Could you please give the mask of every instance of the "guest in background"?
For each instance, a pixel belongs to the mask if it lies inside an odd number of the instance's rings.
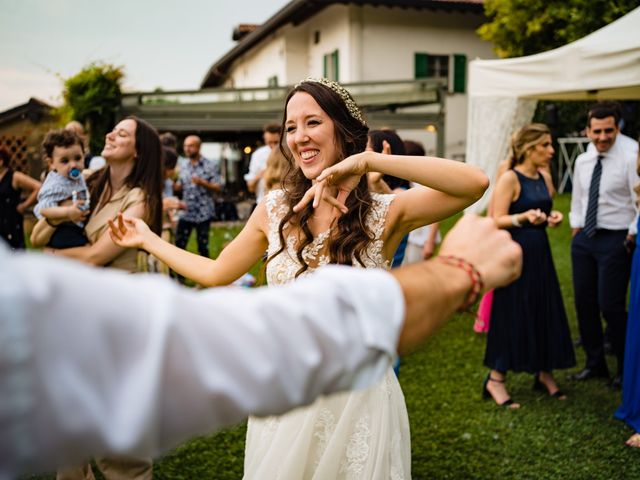
[[[617,371],[610,386],[620,389],[624,367],[624,349],[627,317],[626,306],[626,296],[631,262],[629,246],[634,243],[636,231],[637,199],[635,187],[640,179],[636,171],[636,157],[618,141],[620,119],[618,106],[611,102],[599,102],[588,112],[587,133],[595,148],[578,156],[574,168],[570,219],[573,237],[571,251],[575,305],[582,344],[586,355],[586,362],[583,370],[571,376],[573,380],[581,381],[596,377],[609,378],[609,371],[605,358],[601,314],[609,326],[612,347],[617,359]]]
[[[198,136],[190,135],[184,139],[183,148],[187,160],[181,163],[175,189],[182,191],[182,199],[186,206],[179,219],[176,231],[176,246],[185,250],[191,232],[195,228],[199,255],[209,258],[209,236],[210,224],[215,214],[214,200],[211,193],[222,191],[222,186],[213,161],[206,159],[200,154],[201,140]]]
[[[414,263],[431,258],[435,253],[437,246],[440,242],[439,221],[416,229],[409,233],[405,253],[403,264],[409,264]],[[423,145],[419,142],[411,140],[404,140],[405,155],[421,156],[425,156],[426,152]],[[412,184],[412,189],[420,186],[417,184]]]
[[[405,150],[403,141],[395,131],[388,129],[370,130],[367,149],[374,152],[395,155],[405,155]],[[409,189],[411,185],[408,180],[379,172],[369,172],[368,177],[369,185],[372,191],[385,194],[396,193],[400,193]],[[403,262],[408,240],[408,235],[404,235],[394,255],[392,263],[392,268],[398,268]]]
[[[27,208],[35,203],[41,183],[27,175],[13,170],[10,165],[11,157],[6,149],[0,147],[0,237],[6,241],[12,249],[25,249],[24,228],[24,220],[23,215]],[[22,200],[23,191],[27,193],[26,199]]]
[[[636,247],[633,256],[631,275],[631,280],[629,312],[626,336],[626,341],[622,398],[622,403],[615,415],[619,419],[625,421],[635,432],[625,443],[631,447],[640,448],[640,248]],[[637,172],[640,176],[640,155],[637,155]],[[636,193],[640,192],[640,183],[636,188]]]
[[[88,181],[91,194],[91,215],[84,229],[91,244],[85,246],[66,249],[47,249],[50,253],[75,259],[94,265],[107,266],[130,272],[147,271],[147,258],[139,258],[137,250],[123,248],[113,243],[108,233],[108,221],[124,211],[130,217],[146,219],[156,233],[160,233],[162,207],[161,202],[162,181],[161,166],[161,148],[159,138],[155,129],[142,120],[135,117],[128,117],[117,124],[111,133],[107,133],[103,155],[107,163],[107,167],[92,174]],[[152,460],[126,457],[96,458],[97,467],[110,479],[152,480]],[[58,471],[57,480],[94,479],[90,464],[86,464]],[[36,226],[42,229],[38,233],[34,227],[35,240],[45,245],[56,228],[41,220]]]
[[[178,219],[177,215],[178,210],[185,210],[186,204],[174,195],[173,187],[174,183],[173,179],[176,173],[176,167],[178,159],[177,152],[171,148],[164,146],[162,147],[163,169],[163,174],[164,180],[162,198],[163,213],[162,232],[162,238],[167,241],[174,243],[175,239],[174,233]]]
[[[505,385],[507,371],[534,373],[534,389],[543,391],[560,400],[565,400],[566,396],[556,383],[551,371],[575,366],[575,358],[567,318],[546,232],[546,226],[555,227],[564,219],[560,212],[552,210],[551,179],[543,169],[550,161],[554,153],[550,131],[544,124],[531,124],[519,130],[512,139],[510,150],[510,168],[500,177],[494,194],[493,217],[498,227],[507,229],[523,251],[523,275],[511,285],[495,290],[491,315],[491,327],[488,333],[484,364],[491,369],[483,385],[483,398],[492,398],[497,405],[509,408],[520,408],[510,397]]]
[[[163,132],[163,133],[159,135],[161,142],[161,143],[163,147],[167,147],[176,151],[178,146],[177,137],[171,132]]]
[[[280,143],[281,137],[281,126],[277,123],[271,123],[264,126],[263,131],[263,139],[264,145],[255,150],[251,156],[248,173],[244,177],[249,191],[255,193],[256,199],[256,203],[260,202],[265,194],[265,183],[263,177],[266,166],[267,160],[271,151],[277,148]]]
[[[263,176],[265,187],[265,194],[272,190],[283,188],[283,183],[284,179],[293,166],[289,163],[290,153],[284,144],[281,148],[276,148],[272,149],[267,160],[266,167]]]

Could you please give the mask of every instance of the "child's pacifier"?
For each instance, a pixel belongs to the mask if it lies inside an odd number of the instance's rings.
[[[78,179],[82,173],[81,170],[76,167],[75,167],[71,169],[69,173],[69,177],[74,180]]]

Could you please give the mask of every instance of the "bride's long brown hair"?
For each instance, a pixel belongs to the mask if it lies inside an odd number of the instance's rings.
[[[339,217],[336,227],[329,240],[329,261],[333,264],[353,265],[354,258],[360,265],[364,265],[363,260],[368,244],[374,240],[374,234],[367,227],[365,221],[372,204],[366,175],[364,175],[357,186],[350,194],[346,201],[348,212]],[[312,96],[321,108],[334,122],[335,143],[340,154],[337,162],[366,149],[369,127],[354,117],[341,97],[329,87],[313,81],[304,81],[294,87],[289,93],[286,99],[282,124],[284,130],[287,114],[287,105],[295,93],[304,92]],[[314,238],[308,224],[314,210],[310,202],[301,212],[294,212],[293,208],[302,198],[304,194],[312,185],[311,180],[306,178],[300,169],[296,167],[291,154],[283,148],[284,137],[280,144],[281,151],[288,158],[289,168],[282,185],[288,207],[288,211],[280,222],[278,229],[280,248],[266,260],[265,266],[285,249],[286,244],[284,230],[287,225],[299,228],[302,234],[297,246],[296,257],[302,266],[296,273],[296,277],[308,270],[309,266],[303,256],[303,251],[306,246],[312,243]]]

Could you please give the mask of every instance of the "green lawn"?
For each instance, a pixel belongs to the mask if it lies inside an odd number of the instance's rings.
[[[509,375],[509,393],[524,406],[516,411],[504,410],[481,398],[481,386],[487,371],[482,365],[485,337],[472,331],[473,317],[460,314],[423,348],[403,358],[400,379],[409,411],[412,435],[413,479],[640,479],[640,452],[624,446],[624,441],[632,432],[612,416],[620,401],[620,393],[612,391],[599,380],[576,385],[565,380],[566,372],[555,372],[560,385],[570,398],[564,403],[531,390],[532,377],[524,374]],[[168,453],[156,462],[154,476],[159,479],[238,479],[242,477],[243,449],[245,424],[206,437],[195,439]],[[573,303],[569,249],[570,229],[566,221],[559,229],[548,231],[572,330],[577,331]],[[224,238],[237,233],[237,228],[213,230],[212,255],[216,255]],[[556,207],[567,214],[570,198],[565,195],[556,200]],[[578,368],[583,364],[583,351],[577,350]],[[453,219],[444,223],[444,231],[452,225]],[[610,358],[612,368],[616,360]]]

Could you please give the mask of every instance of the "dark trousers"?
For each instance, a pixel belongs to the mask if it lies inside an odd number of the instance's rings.
[[[607,370],[604,352],[604,345],[601,312],[610,330],[610,338],[613,350],[617,358],[618,373],[622,373],[623,367],[627,316],[626,307],[626,295],[630,274],[631,257],[624,247],[624,242],[628,231],[597,230],[594,236],[589,239],[581,230],[572,240],[571,250],[575,304],[580,334],[586,355],[586,368],[598,370]]]
[[[181,249],[185,249],[191,232],[194,228],[196,229],[198,250],[200,256],[209,257],[209,238],[210,222],[209,220],[202,222],[191,222],[181,219],[180,218],[177,225],[175,239],[175,245]]]

